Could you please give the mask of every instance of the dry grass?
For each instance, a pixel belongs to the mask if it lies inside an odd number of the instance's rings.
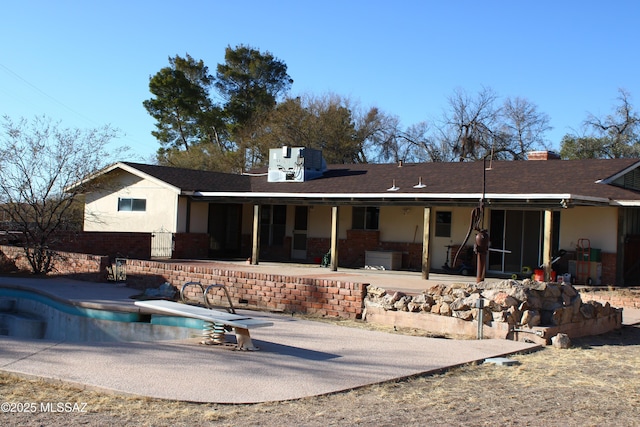
[[[332,426],[361,425],[365,426],[428,425],[438,424],[476,426],[491,425],[512,426],[587,426],[605,425],[628,426],[639,425],[640,415],[640,327],[625,327],[618,331],[598,337],[576,340],[573,348],[565,351],[549,347],[534,353],[513,356],[520,365],[509,367],[487,364],[463,366],[444,373],[370,386],[351,391],[287,402],[241,405],[198,404],[124,396],[77,388],[71,385],[24,378],[0,372],[0,400],[4,402],[87,402],[87,413],[0,414],[0,425],[46,425],[51,426],[84,425],[189,426],[197,425],[244,426]]]

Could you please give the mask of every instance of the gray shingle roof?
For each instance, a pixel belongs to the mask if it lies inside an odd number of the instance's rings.
[[[253,176],[200,171],[132,163],[126,164],[177,187],[184,191],[251,193],[256,196],[262,193],[314,196],[313,194],[353,195],[383,194],[390,199],[412,195],[420,196],[439,194],[454,198],[458,195],[483,193],[483,173],[486,194],[525,195],[570,194],[584,197],[619,200],[640,200],[640,192],[595,182],[610,177],[628,168],[640,165],[640,159],[595,159],[590,160],[503,161],[485,162],[491,169],[485,171],[482,162],[404,164],[400,167],[395,164],[372,164],[330,165],[322,177],[304,182],[268,182],[266,174]],[[419,189],[414,188],[421,178],[426,187]],[[387,191],[394,183],[399,189],[394,192]]]
[[[220,191],[243,192],[251,191],[251,185],[250,178],[247,176],[217,172],[187,169],[127,162],[123,163],[140,171],[181,189],[183,191]]]

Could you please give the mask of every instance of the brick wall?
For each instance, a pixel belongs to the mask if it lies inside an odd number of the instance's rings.
[[[287,261],[291,260],[292,240],[291,236],[284,236],[283,241],[281,245],[269,245],[264,243],[266,242],[261,242],[259,255],[261,259],[267,259],[277,261]]]
[[[420,271],[422,263],[422,243],[390,242],[383,242],[379,241],[379,232],[375,231],[349,230],[347,233],[347,239],[340,239],[338,243],[339,266],[356,268],[365,266],[365,252],[368,250],[397,251],[402,253],[402,268]],[[321,259],[327,253],[331,246],[331,242],[329,238],[307,238],[307,257],[309,261],[314,262],[318,259]]]
[[[330,249],[331,247],[331,238],[307,238],[307,257],[309,260],[315,262],[318,258],[321,262],[323,257]]]
[[[617,254],[613,253],[601,253],[601,261],[602,265],[601,278],[601,285],[611,285],[616,283],[617,256]]]
[[[149,259],[151,252],[151,233],[117,232],[70,232],[57,234],[55,241],[49,246],[53,249],[77,253],[107,255],[113,258],[118,257]]]
[[[640,309],[640,290],[636,289],[627,289],[607,290],[595,288],[586,288],[584,289],[580,289],[580,296],[583,301],[597,301],[603,303],[603,304],[608,302],[611,306],[619,308],[635,308]]]
[[[175,245],[172,258],[177,259],[198,259],[207,258],[209,255],[209,238],[208,234],[202,233],[176,233],[174,236],[174,241]],[[132,257],[135,258],[140,258],[145,259],[148,257]]]
[[[53,264],[54,269],[48,276],[65,275],[77,280],[104,281],[106,278],[106,268],[109,264],[109,256],[92,255],[58,251]],[[22,247],[0,245],[0,271],[6,272],[14,270],[31,271],[31,268]]]
[[[380,233],[376,230],[347,230],[347,236],[346,240],[339,240],[338,259],[340,265],[350,267],[362,267],[365,263],[365,251],[380,250]]]
[[[226,287],[235,306],[243,299],[248,306],[263,309],[310,314],[329,317],[360,318],[363,310],[367,284],[323,279],[259,273],[216,268],[215,266],[203,266],[171,262],[160,262],[140,260],[127,260],[127,285],[138,288],[157,287],[163,283],[168,282],[179,290],[186,283],[192,281],[200,282],[205,288],[213,284],[222,284]],[[214,292],[212,302],[222,305],[228,305],[224,291],[219,289]],[[198,287],[191,287],[189,293],[191,298],[200,298],[192,292],[198,291]]]

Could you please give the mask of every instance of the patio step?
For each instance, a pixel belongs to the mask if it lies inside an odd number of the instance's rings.
[[[33,314],[15,310],[16,300],[8,298],[0,298],[0,335],[17,337],[21,338],[42,339],[45,333],[46,323],[37,316]]]

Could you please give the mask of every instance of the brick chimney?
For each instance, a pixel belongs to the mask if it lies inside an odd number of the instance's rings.
[[[527,159],[530,160],[559,160],[561,159],[559,154],[553,151],[543,150],[539,151],[531,151],[527,153]]]

